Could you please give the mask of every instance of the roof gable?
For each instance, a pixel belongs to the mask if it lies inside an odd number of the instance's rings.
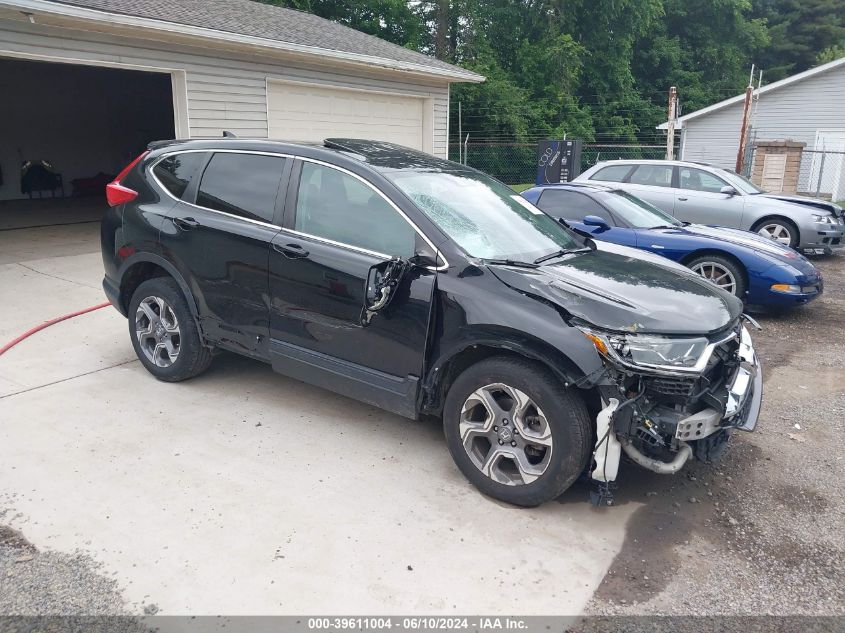
[[[804,80],[814,76],[837,68],[841,66],[845,65],[845,57],[838,59],[761,87],[756,93],[761,95]],[[721,101],[678,118],[678,123],[682,126],[686,121],[706,115],[710,113],[738,103],[742,103],[746,97],[744,92],[731,98]],[[667,129],[668,121],[656,127],[658,129]]]
[[[97,13],[187,27],[196,35],[249,38],[252,43],[272,45],[276,48],[289,48],[297,52],[320,54],[326,52],[364,63],[370,60],[380,60],[382,66],[440,76],[455,81],[484,81],[483,76],[314,15],[300,11],[266,4],[251,0],[13,0],[9,4],[60,12],[78,10],[92,18]]]

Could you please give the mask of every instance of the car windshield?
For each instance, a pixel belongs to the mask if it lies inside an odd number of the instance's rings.
[[[734,172],[725,170],[720,173],[732,185],[740,191],[747,194],[758,194],[765,192],[761,189],[747,178]]]
[[[555,252],[580,248],[584,245],[576,236],[505,185],[485,175],[469,171],[437,172],[407,171],[402,170],[386,174],[434,223],[470,256],[490,260],[507,260],[530,262]]]
[[[668,226],[681,226],[680,222],[649,203],[626,192],[619,190],[596,193],[597,200],[603,204],[633,228],[643,228],[647,229]]]

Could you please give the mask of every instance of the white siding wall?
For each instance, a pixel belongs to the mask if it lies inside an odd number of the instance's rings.
[[[758,110],[753,122],[757,140],[781,140],[789,138],[807,143],[807,149],[813,149],[817,130],[824,129],[845,129],[845,65],[761,95]],[[685,122],[685,134],[682,159],[710,162],[731,170],[735,167],[743,105],[738,103]]]
[[[284,62],[257,55],[246,55],[144,40],[119,37],[84,31],[40,25],[21,21],[0,19],[0,56],[6,53],[53,57],[79,61],[142,66],[185,71],[187,83],[187,100],[190,133],[192,137],[220,136],[223,130],[231,130],[240,136],[267,137],[266,92],[266,78],[275,78],[344,87],[396,92],[428,97],[433,108],[432,129],[434,154],[443,157],[447,156],[448,112],[448,85],[443,82],[430,82],[397,72],[388,77],[383,71],[361,71],[337,70],[305,62]],[[14,87],[4,86],[8,91]]]

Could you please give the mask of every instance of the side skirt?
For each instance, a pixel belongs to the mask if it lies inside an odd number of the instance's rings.
[[[273,339],[270,343],[270,359],[274,370],[282,374],[310,384],[315,385],[411,419],[417,419],[416,402],[419,384],[419,378],[415,376],[400,377],[385,373],[285,342]]]

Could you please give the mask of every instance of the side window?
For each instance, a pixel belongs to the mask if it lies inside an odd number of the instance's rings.
[[[586,215],[597,215],[612,225],[614,224],[610,215],[601,205],[585,194],[573,191],[552,189],[546,189],[542,194],[539,200],[538,207],[553,217],[577,221],[581,221]]]
[[[640,164],[636,168],[628,181],[632,184],[637,184],[664,187],[672,187],[672,165]]]
[[[221,152],[215,153],[202,175],[196,201],[197,205],[250,219],[266,222],[273,222],[277,194],[285,159],[273,156]]]
[[[719,193],[723,187],[727,186],[726,182],[716,176],[704,171],[694,168],[682,167],[679,171],[679,184],[680,188],[685,189],[715,193]]]
[[[356,178],[332,168],[308,162],[303,162],[296,208],[295,230],[341,243],[388,255],[410,257],[414,255],[416,242],[415,230],[380,194]]]
[[[623,182],[628,173],[631,171],[631,165],[621,164],[623,165],[611,165],[600,170],[590,177],[590,180],[595,180],[613,182]]]
[[[207,153],[201,152],[188,152],[168,156],[157,163],[153,170],[156,177],[163,186],[176,198],[181,198],[191,181],[195,176],[200,166],[206,158]]]

